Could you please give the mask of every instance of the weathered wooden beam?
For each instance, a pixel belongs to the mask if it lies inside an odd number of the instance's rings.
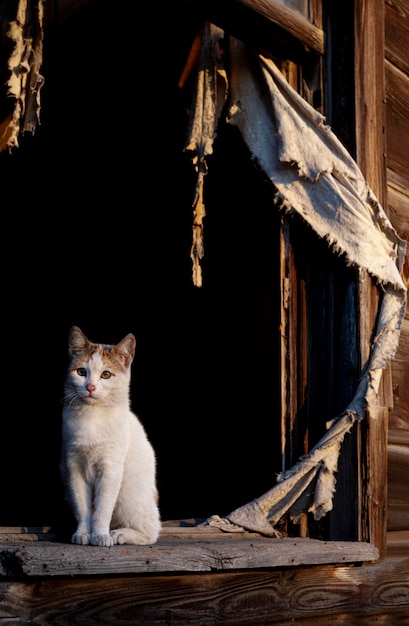
[[[268,20],[284,28],[285,30],[298,39],[308,48],[314,50],[320,54],[324,54],[324,33],[322,29],[311,23],[299,13],[274,0],[237,0],[237,2],[247,6]]]
[[[409,57],[408,52],[409,30],[409,5],[407,0],[385,0],[385,48],[386,58],[407,75],[409,74]]]
[[[27,539],[23,539],[23,535],[17,532],[15,541],[10,529],[0,537],[0,577],[10,578],[106,575],[139,574],[166,572],[203,572],[246,569],[290,567],[302,565],[321,565],[330,563],[339,564],[373,562],[378,558],[378,551],[372,544],[352,542],[332,542],[294,538],[275,539],[262,537],[256,533],[224,533],[218,529],[206,527],[181,527],[165,525],[158,542],[149,546],[115,546],[106,549],[92,546],[80,546],[61,541],[35,541],[34,533],[27,533]]]
[[[382,204],[386,209],[386,146],[385,131],[386,117],[385,94],[385,38],[384,3],[380,3],[376,0],[359,0],[355,5],[355,76],[356,140],[357,162],[370,186]]]
[[[77,623],[83,626],[122,624],[150,626],[159,625],[185,626],[190,623],[199,626],[233,626],[256,624],[283,626],[295,622],[304,626],[336,624],[371,626],[375,623],[384,624],[407,624],[409,605],[409,557],[384,561],[380,565],[359,567],[350,566],[283,569],[279,571],[230,572],[175,575],[54,578],[31,579],[24,581],[0,581],[0,611],[1,623],[70,626]],[[108,561],[112,551],[108,549]]]
[[[309,53],[320,55],[324,53],[324,34],[323,30],[310,22],[299,13],[293,11],[273,0],[225,0],[221,2],[217,0],[181,0],[196,15],[201,15],[202,19],[209,21],[221,28],[229,34],[266,53],[278,56],[283,59],[299,62]]]
[[[409,76],[402,71],[387,60],[384,63],[385,69],[386,99],[386,127],[387,149],[387,162],[388,168],[392,169],[397,175],[404,178],[406,185],[406,195],[408,195],[408,189],[407,185],[409,180],[408,170],[409,144]],[[406,224],[409,220],[406,214]]]
[[[355,78],[356,160],[369,185],[382,205],[386,208],[386,160],[385,125],[386,121],[384,65],[385,45],[384,33],[385,23],[384,3],[380,3],[376,0],[357,0],[355,4],[354,24],[355,28]],[[378,415],[369,416],[366,435],[365,454],[362,465],[364,480],[364,500],[366,501],[367,517],[365,524],[369,531],[369,536],[364,538],[371,541],[379,548],[381,557],[385,557],[386,545],[387,466],[388,397],[384,393],[380,399]],[[361,354],[365,360],[365,343],[369,346],[379,306],[376,287],[368,277],[365,286],[363,280],[360,285],[360,305],[367,328],[361,328]],[[389,375],[389,371],[385,370],[383,376]]]

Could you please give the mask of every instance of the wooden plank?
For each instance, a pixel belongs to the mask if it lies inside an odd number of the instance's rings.
[[[409,4],[407,0],[385,0],[385,48],[386,58],[407,74],[409,74],[409,57],[408,53],[409,31]]]
[[[409,242],[409,167],[404,176],[400,176],[388,167],[387,173],[388,185],[388,199],[389,217],[394,227],[402,238]],[[407,257],[409,254],[409,250],[407,250]]]
[[[376,0],[358,0],[355,4],[355,94],[356,144],[357,162],[369,185],[382,205],[386,208],[386,147],[384,130],[386,116],[385,103],[384,56],[385,43],[384,34],[384,3],[380,3]],[[361,464],[364,490],[363,495],[363,539],[369,540],[379,548],[381,558],[385,557],[386,547],[387,456],[387,408],[380,406],[378,414],[370,415],[366,425],[366,440],[364,444],[364,454]],[[360,283],[361,335],[361,344],[362,366],[365,362],[365,343],[369,349],[378,308],[376,287],[368,278],[365,285]],[[385,399],[381,397],[381,404],[385,404]],[[364,535],[369,529],[369,536]]]
[[[195,0],[183,0],[185,4],[203,20],[211,22],[227,32],[266,54],[272,54],[280,58],[299,62],[308,55],[318,56],[324,54],[324,34],[323,29],[305,19],[299,12],[292,10],[273,0],[218,0],[206,0],[202,2]],[[314,20],[320,19],[319,11],[314,13]]]
[[[196,626],[285,625],[292,623],[311,625],[345,624],[362,626],[408,624],[409,604],[409,558],[401,559],[389,559],[375,566],[356,567],[352,566],[283,569],[279,571],[230,572],[183,575],[128,576],[51,579],[20,581],[0,581],[0,616],[2,624],[26,624],[70,626],[75,623],[84,626],[120,624],[124,626],[147,626],[160,625],[185,626],[192,623]]]
[[[385,557],[386,545],[386,516],[387,494],[387,446],[388,408],[382,405],[383,399],[381,396],[379,407],[373,407],[371,412],[362,428],[362,455],[360,460],[362,480],[362,533],[360,539],[374,543],[380,550],[381,558]],[[376,321],[379,304],[379,296],[371,278],[367,276],[359,283],[359,290],[361,318],[360,329],[360,351],[362,364],[366,363],[369,356],[373,329]]]
[[[396,431],[401,430],[403,434],[409,435],[409,339],[409,311],[408,311],[402,325],[399,343],[392,365],[394,404],[393,410],[389,416],[389,427],[391,431],[389,435],[389,441],[391,441],[391,436],[396,436]]]
[[[388,167],[404,179],[407,185],[409,182],[408,174],[409,156],[409,141],[402,138],[409,138],[409,76],[393,65],[389,61],[385,61],[386,99],[387,104],[386,109],[386,128],[387,150],[387,159]]]
[[[320,54],[324,54],[324,33],[322,29],[309,22],[298,12],[290,9],[275,0],[237,0],[242,4],[246,5],[267,19],[279,25],[307,46]]]
[[[399,445],[388,445],[388,496],[387,523],[388,531],[409,531],[409,446]]]
[[[388,444],[397,445],[403,445],[409,447],[409,428],[405,426],[405,430],[399,423],[399,427],[389,428],[388,433]]]
[[[151,546],[115,546],[108,548],[81,546],[55,541],[20,541],[9,541],[0,542],[0,576],[9,578],[18,577],[79,576],[171,572],[198,572],[266,568],[292,567],[302,565],[321,565],[331,563],[359,563],[377,560],[379,553],[375,547],[367,543],[341,542],[326,542],[308,539],[273,539],[260,537],[256,534],[240,533],[239,537],[234,533],[224,533],[219,530],[208,534],[186,537],[186,531],[178,533],[176,528],[171,531],[165,530],[156,544]]]
[[[386,117],[385,101],[384,56],[384,3],[377,0],[358,0],[355,4],[355,64],[356,140],[357,162],[370,186],[384,207],[386,196],[386,164],[384,156],[386,153],[385,136],[384,130]]]
[[[387,531],[387,554],[388,558],[397,557],[403,558],[405,557],[409,557],[409,530],[400,530],[396,531]]]

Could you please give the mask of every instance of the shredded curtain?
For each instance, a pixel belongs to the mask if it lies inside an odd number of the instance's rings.
[[[43,77],[40,72],[43,58],[43,30],[44,8],[43,0],[19,0],[15,20],[10,23],[8,34],[13,43],[13,50],[9,59],[8,66],[10,73],[10,77],[7,84],[8,88],[8,95],[14,99],[15,103],[6,134],[7,139],[6,146],[10,150],[18,145],[20,133],[29,132],[34,133],[39,122],[40,112],[40,91],[44,81]]]
[[[198,175],[196,185],[193,206],[193,221],[192,228],[193,232],[191,252],[193,280],[194,286],[202,287],[202,274],[200,262],[204,255],[203,228],[203,220],[206,214],[203,194],[204,178],[207,172],[206,157],[213,153],[213,141],[216,136],[217,124],[227,96],[227,78],[223,64],[221,43],[224,35],[223,31],[206,22],[203,27],[201,50],[199,56],[196,83],[196,89],[194,93],[188,138],[185,149],[191,151],[193,163]]]
[[[192,256],[194,263],[193,279],[197,287],[201,285],[200,259],[203,254],[203,184],[206,171],[206,156],[211,154],[221,111],[227,111],[225,122],[237,126],[254,160],[271,181],[276,191],[276,207],[301,216],[345,263],[371,275],[382,288],[377,327],[367,366],[354,397],[342,413],[329,422],[328,431],[315,446],[292,467],[278,476],[276,484],[267,492],[223,517],[214,514],[205,523],[229,532],[248,530],[274,537],[279,535],[275,526],[287,512],[297,507],[298,513],[310,511],[318,520],[332,510],[339,454],[343,439],[356,422],[366,416],[377,417],[378,389],[382,371],[395,353],[406,308],[407,291],[401,275],[406,248],[352,157],[325,123],[325,118],[305,101],[288,83],[272,61],[256,53],[234,38],[229,39],[229,72],[224,71],[220,54],[221,31],[207,24],[203,32],[201,61],[198,70],[196,98],[192,112],[186,149],[191,151],[198,174],[194,211],[195,222],[200,205],[200,254],[195,223]],[[221,92],[217,91],[216,75],[224,78]],[[312,500],[304,497],[307,489],[313,492]]]

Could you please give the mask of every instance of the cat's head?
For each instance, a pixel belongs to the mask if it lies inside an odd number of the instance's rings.
[[[136,340],[133,334],[129,333],[118,343],[113,345],[91,342],[77,326],[72,326],[69,332],[68,342],[69,364],[66,378],[64,398],[67,405],[78,400],[87,404],[101,403],[106,404],[114,404],[128,394],[132,362],[135,354]]]

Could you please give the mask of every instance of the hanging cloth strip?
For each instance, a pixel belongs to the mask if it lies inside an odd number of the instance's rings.
[[[325,118],[305,101],[288,83],[272,61],[250,50],[238,40],[230,38],[228,83],[229,99],[227,122],[238,127],[255,161],[275,186],[277,203],[284,211],[300,215],[328,245],[334,252],[342,256],[345,263],[371,275],[382,288],[376,334],[371,348],[369,361],[352,401],[340,415],[330,422],[327,432],[315,446],[292,467],[278,476],[276,484],[267,492],[224,517],[213,515],[204,523],[228,532],[247,530],[274,537],[280,535],[274,526],[297,502],[319,519],[332,509],[341,443],[356,421],[363,419],[367,413],[376,418],[379,401],[378,390],[382,371],[395,353],[406,308],[407,291],[401,275],[406,245],[399,237],[355,162],[325,122]],[[218,118],[213,105],[214,124],[201,140],[196,136],[194,144],[188,142],[188,146],[208,146],[197,154],[203,170],[206,155],[211,153],[206,140],[214,139]],[[190,128],[202,128],[200,111],[194,110]],[[213,79],[214,73],[210,70],[203,78]],[[312,493],[312,500],[304,497],[308,488]],[[201,45],[211,47],[205,36]],[[207,37],[213,37],[208,28]]]
[[[13,50],[9,59],[8,65],[10,72],[10,77],[7,84],[8,88],[8,95],[15,99],[14,109],[5,135],[6,139],[6,147],[10,150],[19,145],[19,136],[26,131],[34,134],[40,118],[40,91],[44,83],[44,79],[40,72],[43,59],[43,36],[44,4],[43,0],[36,2],[29,0],[19,0],[17,10],[16,19],[10,23],[8,36],[13,42]]]
[[[199,57],[196,84],[192,106],[192,112],[185,150],[193,153],[192,161],[198,174],[193,205],[193,238],[191,250],[191,257],[193,264],[193,284],[198,287],[202,287],[202,274],[200,262],[204,255],[203,228],[204,230],[203,220],[206,214],[203,193],[204,178],[207,172],[206,157],[213,153],[213,145],[217,132],[217,124],[225,102],[227,93],[226,73],[223,66],[221,42],[225,33],[218,28],[206,22],[203,27],[201,48]]]

